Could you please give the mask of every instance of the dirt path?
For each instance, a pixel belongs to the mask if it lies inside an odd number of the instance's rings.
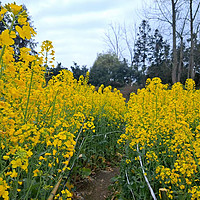
[[[96,173],[94,177],[90,179],[85,180],[77,186],[77,194],[76,198],[73,199],[75,200],[105,200],[110,194],[108,187],[111,183],[111,178],[112,178],[118,174],[119,174],[119,168],[114,168],[112,169],[106,170],[102,170]]]

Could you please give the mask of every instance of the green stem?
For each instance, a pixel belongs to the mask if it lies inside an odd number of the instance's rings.
[[[51,125],[53,121],[53,116],[55,109],[56,99],[58,92],[59,91],[57,91],[54,99],[52,111],[50,123]]]
[[[20,174],[20,169],[17,170],[18,175],[16,179],[14,181],[14,189],[13,187],[14,191],[12,192],[13,198],[11,199],[15,200],[16,199],[18,195],[17,196],[18,190],[17,192],[18,187],[19,183],[18,185]]]
[[[0,172],[0,176],[2,176],[5,171],[9,168],[10,168],[10,163],[4,170]]]
[[[24,123],[26,123],[27,114],[29,102],[30,100],[31,89],[33,78],[33,72],[32,70],[31,77],[29,88],[27,102],[24,116]]]
[[[39,195],[40,191],[41,192],[40,188],[41,190],[42,182],[41,184],[42,179],[40,175],[40,185],[38,189],[37,194],[35,199],[37,199]]]
[[[9,28],[9,27],[3,19],[2,21],[3,23],[8,30]]]
[[[1,63],[4,63],[2,61],[2,57],[4,53],[6,45],[4,45],[1,51],[0,60]],[[2,72],[2,68],[1,66],[1,70]]]
[[[56,104],[54,103],[56,99],[57,93],[56,94],[53,101],[51,102],[46,112],[42,118],[43,122],[44,122],[46,118],[48,113],[49,113],[50,108]],[[53,107],[52,109],[54,109]]]
[[[31,182],[30,187],[29,187],[27,192],[24,198],[25,199],[29,200],[28,199],[28,196],[30,191],[32,187],[33,181],[31,179]]]

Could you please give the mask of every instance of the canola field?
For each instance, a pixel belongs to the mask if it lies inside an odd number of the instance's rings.
[[[188,79],[184,86],[179,83],[174,84],[171,89],[161,83],[160,79],[147,80],[146,87],[131,95],[128,104],[118,90],[102,86],[96,91],[95,87],[88,84],[89,74],[85,78],[81,76],[79,80],[74,79],[73,74],[66,70],[61,71],[59,75],[55,76],[47,83],[45,77],[46,73],[46,66],[51,66],[54,60],[54,52],[52,43],[47,40],[42,43],[40,55],[30,55],[30,49],[25,47],[18,49],[19,53],[18,61],[15,60],[14,45],[14,39],[18,35],[23,39],[29,39],[36,34],[27,21],[27,13],[19,6],[15,4],[7,4],[0,9],[0,21],[7,13],[12,20],[0,35],[0,199],[10,200],[19,199],[27,200],[46,199],[72,199],[73,191],[69,182],[69,176],[74,165],[80,166],[82,174],[87,174],[88,170],[103,166],[120,154],[120,175],[117,181],[118,192],[115,198],[122,199],[163,199],[165,194],[169,199],[200,199],[200,91],[195,89],[195,84],[193,80]]]

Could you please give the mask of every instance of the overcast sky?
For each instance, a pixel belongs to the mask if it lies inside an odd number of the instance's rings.
[[[37,34],[36,39],[40,46],[43,40],[52,40],[55,50],[56,61],[61,62],[64,67],[68,67],[72,66],[74,61],[79,65],[86,65],[89,69],[97,57],[97,53],[106,52],[106,47],[103,38],[106,31],[110,23],[141,23],[141,20],[137,14],[142,7],[144,0],[16,0],[16,4],[25,4],[34,23],[33,24],[36,29]],[[10,0],[2,0],[2,4],[14,2]]]

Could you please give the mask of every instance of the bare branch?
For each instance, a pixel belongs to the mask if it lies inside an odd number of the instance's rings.
[[[121,28],[120,24],[112,24],[112,22],[109,26],[108,32],[106,33],[105,34],[104,42],[109,46],[110,50],[116,54],[118,58],[123,57],[123,51],[121,41],[122,43],[121,39],[122,40]]]
[[[130,43],[130,39],[128,37],[127,29],[125,23],[123,28],[124,38],[123,36],[124,39],[129,52],[130,58],[131,63],[133,59],[133,51],[134,47],[132,47],[132,45]]]
[[[159,10],[164,18],[166,22],[168,22],[171,26],[172,24],[172,23],[166,16],[161,7],[161,6],[157,0],[157,4],[159,8]]]
[[[196,10],[194,15],[193,19],[194,21],[199,10],[200,4],[200,2],[199,2]]]

